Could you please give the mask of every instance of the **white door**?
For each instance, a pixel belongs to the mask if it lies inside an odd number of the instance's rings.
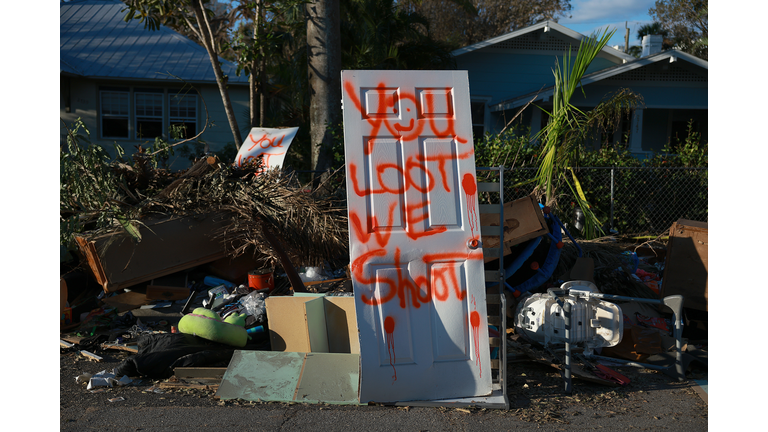
[[[492,391],[485,296],[483,256],[481,247],[467,71],[342,71],[342,77],[351,269],[360,341],[361,367],[360,401],[388,402],[488,395]]]

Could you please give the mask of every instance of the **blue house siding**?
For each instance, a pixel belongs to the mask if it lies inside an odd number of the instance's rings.
[[[462,70],[467,70],[469,75],[471,96],[492,96],[492,102],[498,102],[509,97],[535,92],[554,84],[553,71],[556,67],[557,62],[562,63],[562,54],[556,55],[552,54],[540,55],[527,53],[521,54],[506,50],[484,49],[465,54],[457,59],[457,69]],[[604,58],[598,58],[590,66],[588,73],[598,71],[618,64]]]
[[[623,139],[626,131],[636,131],[630,138],[630,151],[644,157],[648,152],[659,151],[677,135],[684,135],[688,121],[693,120],[697,132],[707,141],[708,79],[708,62],[685,53],[672,50],[656,53],[637,59],[612,48],[604,48],[588,68],[582,82],[586,96],[579,90],[575,93],[571,102],[578,107],[587,110],[591,109],[604,99],[624,87],[642,96],[644,103],[609,141]],[[552,22],[542,23],[454,51],[457,67],[468,71],[474,113],[479,113],[477,102],[486,105],[483,120],[473,119],[473,125],[483,125],[485,132],[497,133],[507,126],[509,121],[538,93],[538,99],[515,120],[515,124],[528,128],[535,134],[547,120],[547,114],[541,110],[550,110],[554,83],[553,71],[571,46],[571,55],[575,57],[579,42],[584,36]],[[591,145],[601,145],[597,138]]]

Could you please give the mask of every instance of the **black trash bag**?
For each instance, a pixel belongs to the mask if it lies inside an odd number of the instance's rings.
[[[160,333],[162,334],[143,335],[138,342],[138,353],[121,362],[114,370],[115,376],[146,377],[154,379],[166,379],[173,375],[173,368],[178,366],[193,367],[200,367],[209,366],[230,360],[236,348],[232,346],[210,341],[197,336],[183,333]],[[176,362],[185,357],[181,364]]]
[[[102,334],[98,334],[83,339],[75,345],[78,350],[96,351],[100,349],[101,344],[109,341],[109,335]]]

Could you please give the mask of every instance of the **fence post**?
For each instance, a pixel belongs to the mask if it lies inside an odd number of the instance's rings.
[[[614,174],[615,166],[611,166],[610,187],[610,195],[611,193],[610,200],[610,230],[614,230]]]

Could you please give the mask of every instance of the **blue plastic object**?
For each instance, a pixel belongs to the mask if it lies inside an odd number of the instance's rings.
[[[508,289],[517,297],[524,293],[541,285],[549,279],[554,271],[559,261],[561,249],[563,245],[562,240],[562,232],[565,232],[576,246],[578,253],[578,257],[582,257],[582,250],[575,240],[554,213],[545,210],[544,216],[550,228],[550,233],[546,234],[550,239],[550,244],[547,256],[543,264],[538,267],[535,274],[527,280],[516,286],[510,286],[505,280],[504,285]],[[522,266],[532,255],[535,250],[540,244],[544,236],[543,235],[528,241],[516,257],[512,260],[511,264],[505,267],[504,274],[509,277],[516,273]],[[490,282],[485,285],[491,287],[498,285],[498,282]],[[544,209],[543,205],[539,204],[540,208]]]
[[[233,288],[237,286],[234,283],[218,278],[211,276],[206,276],[204,279],[204,284],[207,286],[214,286],[223,285],[228,288]]]

